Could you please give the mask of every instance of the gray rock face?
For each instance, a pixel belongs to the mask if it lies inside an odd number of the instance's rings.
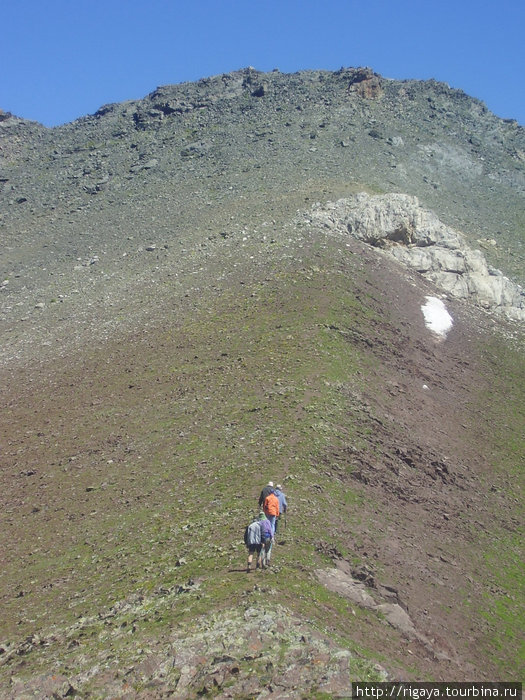
[[[419,641],[432,655],[444,657],[440,651],[434,648],[433,642],[417,630],[409,614],[399,603],[385,600],[393,589],[384,588],[378,589],[353,578],[343,563],[339,568],[316,570],[316,576],[328,589],[346,598],[360,607],[374,611],[383,617],[385,623],[398,630],[406,639]],[[379,603],[375,600],[374,596],[379,599]],[[393,599],[397,600],[396,592]]]
[[[483,253],[468,246],[462,234],[442,223],[434,213],[421,207],[416,197],[403,194],[369,195],[362,193],[321,206],[317,204],[308,215],[311,221],[343,234],[349,234],[371,245],[382,249],[401,263],[416,270],[448,294],[455,297],[468,300],[484,308],[500,313],[513,320],[525,321],[525,292],[522,287],[508,279],[498,270],[488,265]]]

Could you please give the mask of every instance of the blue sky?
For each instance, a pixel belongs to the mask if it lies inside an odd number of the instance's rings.
[[[369,66],[383,76],[398,79],[438,79],[484,101],[490,110],[504,118],[513,118],[525,125],[525,0],[454,0],[111,0],[13,0],[4,3],[0,16],[2,27],[2,68],[0,72],[0,109],[53,126],[95,112],[102,104],[140,98],[162,85],[191,81],[249,66],[265,71],[277,68],[283,72],[311,69],[337,70],[341,67]]]

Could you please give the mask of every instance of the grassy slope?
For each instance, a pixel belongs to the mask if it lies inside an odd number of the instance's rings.
[[[14,666],[17,676],[55,668],[71,673],[90,664],[99,652],[121,660],[135,658],[136,649],[201,613],[240,606],[251,600],[285,604],[365,657],[385,662],[413,677],[429,672],[413,666],[397,633],[325,589],[312,578],[312,570],[329,562],[316,545],[328,537],[343,550],[353,527],[362,524],[362,489],[339,470],[352,469],[351,459],[340,463],[337,477],[326,465],[327,456],[363,447],[374,424],[348,397],[365,386],[373,391],[372,357],[329,327],[342,325],[363,337],[388,315],[388,299],[383,319],[372,309],[361,264],[350,254],[312,244],[300,261],[291,259],[274,268],[241,269],[235,281],[193,300],[193,309],[184,311],[183,300],[160,310],[162,321],[131,338],[90,351],[28,384],[19,384],[6,412],[10,442],[9,473],[3,496],[9,546],[0,577],[4,611],[1,636],[14,641],[36,631],[50,642],[26,657],[24,666]],[[260,487],[270,478],[284,482],[291,501],[285,545],[276,549],[275,568],[258,591],[240,570],[246,561],[241,532],[255,507]],[[513,617],[519,593],[513,580],[513,543],[508,538],[508,557],[500,570],[515,600],[489,611],[495,630],[504,617],[511,635],[517,630]],[[145,598],[139,609],[118,608],[110,629],[134,625],[132,636],[111,636],[99,615],[138,593]],[[518,435],[516,424],[499,426],[500,443],[494,442],[495,457],[506,453],[505,435]],[[505,405],[517,421],[521,399],[514,383],[514,392],[505,396]],[[199,592],[176,596],[172,591],[189,580],[200,582]],[[503,638],[502,659],[509,659],[509,642]],[[492,402],[494,415],[501,416],[501,403]],[[366,677],[370,670],[356,668],[356,676]],[[505,367],[518,358],[509,350]],[[360,563],[355,551],[347,555]],[[67,639],[60,631],[70,626]]]
[[[484,594],[485,607],[478,612],[486,618],[490,627],[490,635],[485,642],[487,653],[495,656],[502,674],[515,673],[517,678],[522,678],[525,667],[525,643],[523,636],[525,612],[520,602],[525,599],[525,578],[523,574],[524,549],[522,532],[524,519],[523,492],[525,487],[523,427],[525,423],[525,410],[523,390],[525,383],[525,369],[522,353],[516,345],[503,342],[500,338],[493,338],[480,349],[490,380],[487,387],[479,391],[479,403],[484,406],[487,432],[484,434],[494,470],[485,476],[486,485],[500,500],[493,509],[493,521],[490,530],[480,535],[480,549],[478,553],[478,567],[488,584]],[[510,668],[504,651],[510,645],[515,647],[515,669]],[[505,520],[502,511],[507,511]]]
[[[24,458],[15,466],[16,487],[28,490],[20,509],[10,509],[12,554],[2,572],[2,589],[9,591],[3,635],[19,637],[54,625],[72,625],[136,591],[145,593],[204,576],[203,597],[170,611],[164,622],[168,626],[193,615],[240,600],[250,586],[243,576],[229,570],[244,565],[243,526],[254,511],[260,487],[269,477],[284,481],[291,492],[292,510],[287,530],[290,546],[279,551],[276,561],[288,570],[299,595],[290,596],[290,576],[277,576],[272,583],[284,598],[310,611],[312,589],[318,589],[297,567],[308,569],[318,558],[313,545],[319,534],[311,523],[301,538],[303,524],[309,522],[310,483],[321,480],[315,465],[326,443],[351,439],[351,429],[348,425],[340,435],[334,426],[347,422],[337,394],[336,383],[352,381],[361,358],[326,327],[342,316],[366,320],[366,312],[348,292],[348,280],[338,271],[323,269],[276,272],[271,281],[258,280],[225,291],[186,318],[174,317],[172,325],[97,353],[52,379],[60,385],[54,393],[45,382],[39,399],[43,402],[29,435],[24,435]],[[34,403],[34,391],[13,410],[13,422],[27,420],[28,403]],[[21,476],[16,471],[23,463],[35,475]],[[330,500],[338,495],[344,505],[344,495],[331,488]],[[180,568],[175,563],[182,557],[187,563]],[[20,578],[20,552],[22,552],[23,578]]]

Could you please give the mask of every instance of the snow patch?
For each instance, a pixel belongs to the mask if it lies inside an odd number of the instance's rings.
[[[421,307],[425,319],[425,323],[428,328],[435,333],[445,338],[453,324],[453,320],[447,310],[443,301],[435,297],[427,296],[425,305]]]

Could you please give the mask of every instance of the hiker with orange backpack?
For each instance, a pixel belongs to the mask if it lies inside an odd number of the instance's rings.
[[[275,493],[273,489],[265,498],[263,506],[263,510],[266,516],[270,522],[272,530],[272,539],[275,535],[275,526],[276,520],[280,513],[279,504],[279,500]]]
[[[262,509],[266,498],[273,490],[274,489],[274,485],[273,481],[269,481],[267,485],[263,487],[260,494],[258,502],[259,508]]]

